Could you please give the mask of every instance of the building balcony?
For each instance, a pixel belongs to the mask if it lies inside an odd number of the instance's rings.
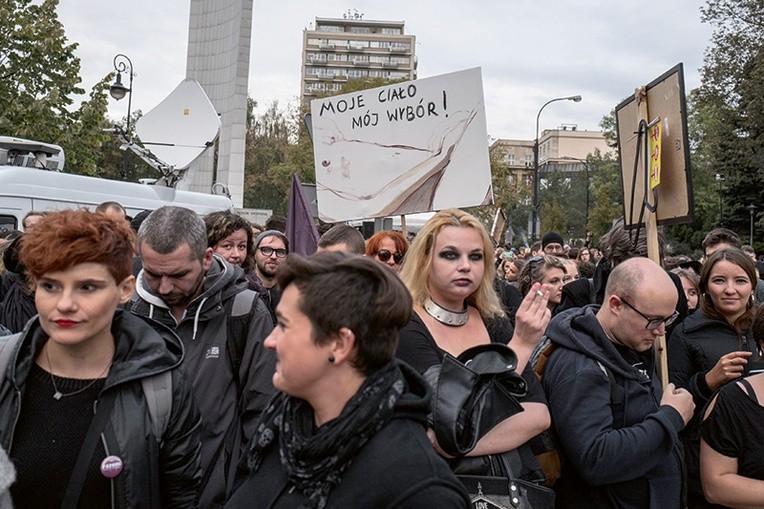
[[[334,51],[336,48],[334,44],[328,43],[320,43],[319,45],[319,49],[325,51]]]
[[[314,60],[308,60],[308,64],[310,65],[317,66],[324,66],[328,65],[328,63],[326,59],[316,59]]]
[[[363,51],[368,48],[368,46],[360,44],[354,43],[350,43],[346,46],[349,51]]]
[[[360,67],[369,67],[371,63],[367,60],[354,59],[352,62],[353,66]]]

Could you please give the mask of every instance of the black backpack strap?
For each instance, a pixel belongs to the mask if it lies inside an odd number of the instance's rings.
[[[748,396],[751,400],[757,404],[759,404],[759,402],[755,392],[749,381],[745,378],[741,378],[738,382],[747,390]]]
[[[146,400],[155,438],[161,444],[163,440],[164,433],[169,422],[172,409],[172,375],[170,369],[148,377],[141,378],[141,386]]]
[[[89,466],[93,456],[97,442],[109,419],[114,403],[114,397],[110,396],[106,396],[98,401],[96,405],[96,411],[80,450],[75,466],[72,472],[62,505],[62,509],[76,509],[85,480]]]
[[[624,409],[623,392],[616,380],[615,376],[611,369],[610,369],[601,362],[597,361],[600,368],[608,377],[610,388],[610,402],[613,419],[613,427],[617,429],[624,427]]]
[[[257,293],[251,290],[243,290],[235,295],[233,299],[229,299],[226,304],[227,349],[237,389],[237,400],[241,398],[242,389],[239,378],[239,373],[242,361],[250,323],[256,307],[256,302],[259,297]]]

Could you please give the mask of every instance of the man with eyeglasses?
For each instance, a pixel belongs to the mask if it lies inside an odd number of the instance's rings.
[[[257,236],[254,243],[255,253],[255,278],[250,277],[250,281],[254,283],[264,301],[269,309],[274,325],[276,324],[276,317],[275,310],[281,295],[281,291],[276,282],[276,272],[283,261],[287,258],[289,251],[289,243],[287,237],[281,232],[277,230],[266,230]]]
[[[683,467],[678,435],[692,417],[694,409],[692,395],[670,383],[664,391],[656,374],[654,346],[657,339],[678,316],[676,309],[678,293],[670,278],[662,268],[647,258],[638,257],[627,260],[618,265],[609,276],[602,305],[593,304],[559,313],[549,324],[546,335],[555,345],[544,367],[542,380],[564,461],[562,475],[556,486],[558,507],[680,508],[682,504],[683,482]]]
[[[543,236],[542,241],[542,251],[546,254],[557,256],[564,256],[564,241],[561,235],[554,231],[550,231]]]

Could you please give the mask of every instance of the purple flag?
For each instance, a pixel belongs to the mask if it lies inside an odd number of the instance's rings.
[[[316,251],[319,237],[307,200],[303,191],[301,183],[297,174],[293,174],[287,214],[286,235],[289,241],[290,253],[296,253],[305,256],[313,255]]]

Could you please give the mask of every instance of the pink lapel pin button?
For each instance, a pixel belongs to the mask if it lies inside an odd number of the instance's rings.
[[[105,458],[101,463],[100,468],[101,473],[106,477],[111,479],[117,477],[122,472],[123,468],[123,462],[121,458],[117,456],[111,455]]]

